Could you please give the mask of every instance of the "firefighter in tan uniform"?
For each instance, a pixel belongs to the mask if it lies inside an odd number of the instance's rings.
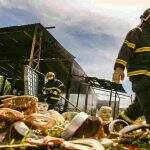
[[[113,81],[117,83],[124,79],[124,71],[125,67],[127,70],[127,74],[129,78],[132,83],[132,88],[136,95],[136,97],[133,103],[123,112],[121,112],[120,117],[121,117],[125,120],[130,123],[132,123],[139,117],[143,115],[145,116],[146,122],[146,123],[150,124],[150,8],[145,11],[141,17],[142,22],[139,26],[129,31],[122,46],[120,50],[114,66],[114,68]]]
[[[46,74],[47,82],[44,84],[43,89],[43,93],[47,103],[49,104],[49,108],[47,109],[53,109],[54,107],[60,99],[60,96],[62,92],[64,89],[64,84],[59,80],[55,78],[55,74],[53,72],[49,72]]]

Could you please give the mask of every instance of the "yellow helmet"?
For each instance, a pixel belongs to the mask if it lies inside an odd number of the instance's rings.
[[[52,72],[48,72],[46,75],[47,79],[49,77],[54,77],[55,79],[55,74]]]
[[[146,9],[148,10],[145,10],[143,14],[142,14],[140,18],[144,21],[147,21],[150,17],[150,8]]]

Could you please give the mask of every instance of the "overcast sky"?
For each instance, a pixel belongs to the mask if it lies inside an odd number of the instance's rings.
[[[115,59],[123,41],[128,31],[140,23],[140,19],[139,18],[142,13],[146,9],[150,6],[150,0],[0,0],[0,27],[7,26],[27,24],[35,23],[40,22],[44,26],[56,26],[56,28],[49,30],[52,35],[72,54],[76,57],[76,60],[81,66],[87,74],[87,75],[105,79],[111,80],[113,71],[113,67]],[[128,86],[126,79],[123,86]]]

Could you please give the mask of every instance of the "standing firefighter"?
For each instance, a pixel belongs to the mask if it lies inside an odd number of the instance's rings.
[[[64,89],[64,84],[59,80],[55,78],[55,74],[53,72],[49,72],[46,74],[47,82],[44,84],[43,89],[43,93],[47,103],[49,104],[49,108],[47,109],[53,109],[56,104],[60,99],[60,96],[62,92]]]
[[[150,8],[145,11],[141,17],[142,23],[137,27],[128,32],[128,33],[117,57],[114,68],[113,81],[117,83],[124,79],[124,70],[126,67],[127,71],[127,76],[128,74],[129,78],[132,83],[132,88],[136,95],[136,97],[133,103],[123,112],[120,115],[122,118],[131,123],[132,123],[139,117],[143,115],[144,115],[146,120],[147,124],[150,124]]]

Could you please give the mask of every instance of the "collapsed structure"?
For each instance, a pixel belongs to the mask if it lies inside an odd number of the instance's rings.
[[[0,74],[5,78],[1,84],[0,96],[6,94],[4,91],[5,86],[8,81],[11,83],[11,89],[8,94],[12,94],[21,95],[25,94],[40,97],[42,93],[41,92],[42,87],[44,83],[45,74],[49,71],[54,71],[58,79],[59,79],[63,82],[65,86],[65,90],[64,97],[82,110],[86,111],[96,107],[97,98],[92,88],[93,87],[110,90],[110,100],[109,104],[111,103],[112,91],[125,92],[121,86],[118,86],[109,81],[95,78],[88,77],[80,66],[75,60],[74,56],[69,53],[48,31],[47,28],[43,27],[40,23],[36,23],[38,24],[33,24],[20,26],[16,26],[0,28]],[[65,112],[68,109],[72,110],[74,108],[65,101],[64,108],[63,108]],[[49,27],[48,30],[53,30],[54,27]]]
[[[92,88],[105,89],[110,91],[109,107],[111,104],[112,92],[115,91],[115,100],[113,110],[115,115],[116,109],[116,100],[117,92],[126,93],[121,85],[117,86],[117,85],[109,81],[92,77],[88,77],[72,55],[51,35],[45,27],[38,23],[36,24],[0,28],[0,74],[3,78],[1,85],[0,93],[1,95],[8,94],[10,95],[0,97],[2,102],[0,110],[1,128],[0,137],[0,143],[8,145],[1,145],[0,148],[12,148],[14,143],[13,138],[16,140],[19,136],[19,140],[15,143],[14,147],[28,147],[49,146],[50,148],[54,148],[53,146],[57,145],[63,149],[82,149],[80,150],[92,149],[101,150],[110,146],[116,148],[116,147],[121,148],[118,143],[115,147],[112,142],[128,141],[128,136],[130,139],[134,139],[143,135],[142,138],[147,138],[148,133],[147,131],[144,135],[142,130],[140,133],[127,136],[129,132],[135,129],[147,128],[147,126],[142,125],[130,127],[128,130],[121,130],[124,126],[128,126],[128,124],[119,120],[112,122],[112,118],[108,119],[104,114],[107,123],[106,128],[110,125],[108,133],[105,133],[103,126],[105,126],[104,121],[102,116],[92,116],[82,112],[78,114],[77,109],[88,113],[92,108],[96,109],[96,103],[97,97]],[[65,113],[62,115],[55,111],[48,111],[46,104],[41,103],[42,99],[42,88],[45,78],[45,74],[49,71],[55,72],[57,76],[64,84],[66,88],[64,95],[63,110]],[[11,88],[5,93],[5,88],[9,81]],[[107,143],[101,139],[107,136]],[[114,127],[119,122],[121,126]],[[73,140],[74,136],[80,140]],[[77,111],[69,113],[66,111]],[[75,108],[69,103],[71,102]],[[109,116],[111,113],[109,108],[109,109]],[[84,135],[85,139],[81,139]],[[105,110],[99,112],[105,112]],[[9,141],[5,141],[6,138]]]
[[[14,90],[16,94],[20,95],[24,94],[38,96],[41,94],[41,89],[44,82],[44,75],[49,71],[53,71],[57,76],[57,78],[61,80],[65,85],[66,90],[65,93],[65,98],[69,99],[71,93],[77,95],[71,98],[76,106],[82,107],[82,109],[86,111],[87,105],[90,106],[95,105],[95,101],[94,92],[88,101],[88,94],[92,93],[92,91],[87,84],[85,80],[87,76],[83,70],[78,63],[74,60],[74,56],[73,56],[67,51],[65,49],[48,31],[45,27],[38,23],[39,24],[34,24],[28,25],[0,28],[0,75],[4,76],[3,85],[5,84],[6,78],[11,84],[11,95]],[[68,102],[65,101],[64,110],[67,110]],[[5,92],[3,87],[1,90],[1,96]],[[79,94],[83,94],[85,96],[80,97]],[[82,104],[80,103],[82,100]]]

